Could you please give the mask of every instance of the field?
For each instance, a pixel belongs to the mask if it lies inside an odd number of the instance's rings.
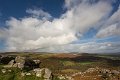
[[[65,77],[66,75],[68,76],[72,76],[73,79],[74,80],[95,80],[93,79],[99,80],[111,80],[114,78],[110,79],[107,77],[107,75],[109,72],[105,74],[96,72],[93,71],[93,72],[94,73],[90,72],[91,75],[87,75],[89,74],[87,73],[83,73],[88,70],[93,68],[93,70],[96,69],[95,71],[99,71],[104,69],[109,70],[115,70],[119,72],[120,70],[120,55],[118,54],[106,54],[108,55],[102,54],[92,54],[82,53],[84,54],[78,53],[14,53],[10,52],[12,53],[1,53],[2,56],[6,56],[15,57],[17,56],[26,57],[32,60],[36,60],[34,59],[40,60],[41,64],[40,62],[39,68],[47,68],[51,70],[53,78],[50,80],[73,80],[68,78],[65,78],[61,79],[57,77],[61,76]],[[21,77],[21,78],[19,77],[21,72],[30,72],[31,70],[24,68],[26,69],[21,70],[18,68],[6,68],[7,70],[11,70],[11,72],[3,73],[0,70],[0,80],[44,80],[44,79],[33,76],[35,75]],[[99,75],[104,76],[106,77],[97,78],[99,77],[92,79],[93,78],[85,78],[81,77],[81,75],[76,73],[80,73],[80,72],[85,74],[83,75],[86,76],[93,77],[95,75]],[[0,64],[0,68],[2,71],[4,65],[9,64],[7,63],[2,63]],[[120,74],[116,75],[115,73],[115,79],[113,80],[119,80]],[[74,76],[72,75],[74,75],[74,74],[78,74]]]

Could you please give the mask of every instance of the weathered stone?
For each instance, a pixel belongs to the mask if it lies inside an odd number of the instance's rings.
[[[111,73],[113,73],[117,75],[120,74],[120,72],[115,70],[112,70]]]
[[[14,64],[14,60],[11,60],[8,64],[8,65],[3,66],[6,67],[8,68],[13,66]]]
[[[17,67],[18,66],[16,62],[12,67]]]
[[[50,72],[52,71],[47,68],[45,68],[39,69],[41,68],[37,68],[33,70],[35,73],[37,77],[42,77],[46,80],[50,80],[52,72]]]
[[[10,65],[9,65],[2,66],[5,68],[9,68],[13,66]]]
[[[17,56],[15,59],[16,64],[17,63],[21,63],[24,64],[25,62],[25,57],[23,57]]]
[[[1,69],[2,73],[6,73],[6,69],[2,69],[2,71]]]
[[[50,79],[43,79],[46,80],[52,80]]]
[[[28,74],[28,76],[32,74],[30,73],[26,73],[27,76]]]
[[[19,63],[15,63],[12,67],[17,67],[21,69],[24,68],[24,64]]]
[[[8,72],[12,72],[12,70],[8,70]]]
[[[57,77],[61,80],[65,80],[66,79],[65,76],[61,75]]]
[[[22,71],[21,76],[25,76],[25,72],[24,74]]]
[[[43,69],[37,68],[33,70],[35,73],[37,77],[42,77],[42,73]]]
[[[33,60],[36,64],[40,64],[40,60]]]
[[[12,66],[14,64],[14,60],[12,60],[7,64],[10,65]]]
[[[17,63],[17,67],[21,69],[24,68],[24,64],[21,63]]]
[[[45,70],[43,78],[44,77],[46,79],[50,79],[52,71],[51,73],[51,70],[47,69],[49,68],[44,68],[44,72]]]
[[[15,62],[12,67],[17,67],[21,69],[24,67],[25,61],[25,57],[16,56],[18,57],[15,58]]]

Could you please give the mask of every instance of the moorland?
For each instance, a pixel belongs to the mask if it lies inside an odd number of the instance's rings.
[[[5,53],[0,53],[0,80],[120,80],[120,55],[119,53],[109,54],[97,54],[79,53],[55,53],[37,52],[7,52]]]

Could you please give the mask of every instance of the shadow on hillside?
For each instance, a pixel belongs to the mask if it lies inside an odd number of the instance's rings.
[[[59,60],[68,61],[81,62],[106,62],[106,64],[110,65],[108,66],[112,66],[116,67],[120,66],[120,60],[114,60],[106,58],[94,56],[90,56],[82,55],[84,56],[79,56],[72,58],[67,57],[65,58],[51,57],[49,59]]]
[[[120,60],[110,60],[106,62],[108,63],[108,64],[112,66],[116,67],[120,66]]]

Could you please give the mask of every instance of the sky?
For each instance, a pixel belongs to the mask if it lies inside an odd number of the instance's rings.
[[[115,53],[120,52],[120,9],[119,4],[120,6],[120,0],[0,0],[0,52],[9,52],[13,51],[18,52],[26,51],[43,52],[70,52],[89,53]]]

